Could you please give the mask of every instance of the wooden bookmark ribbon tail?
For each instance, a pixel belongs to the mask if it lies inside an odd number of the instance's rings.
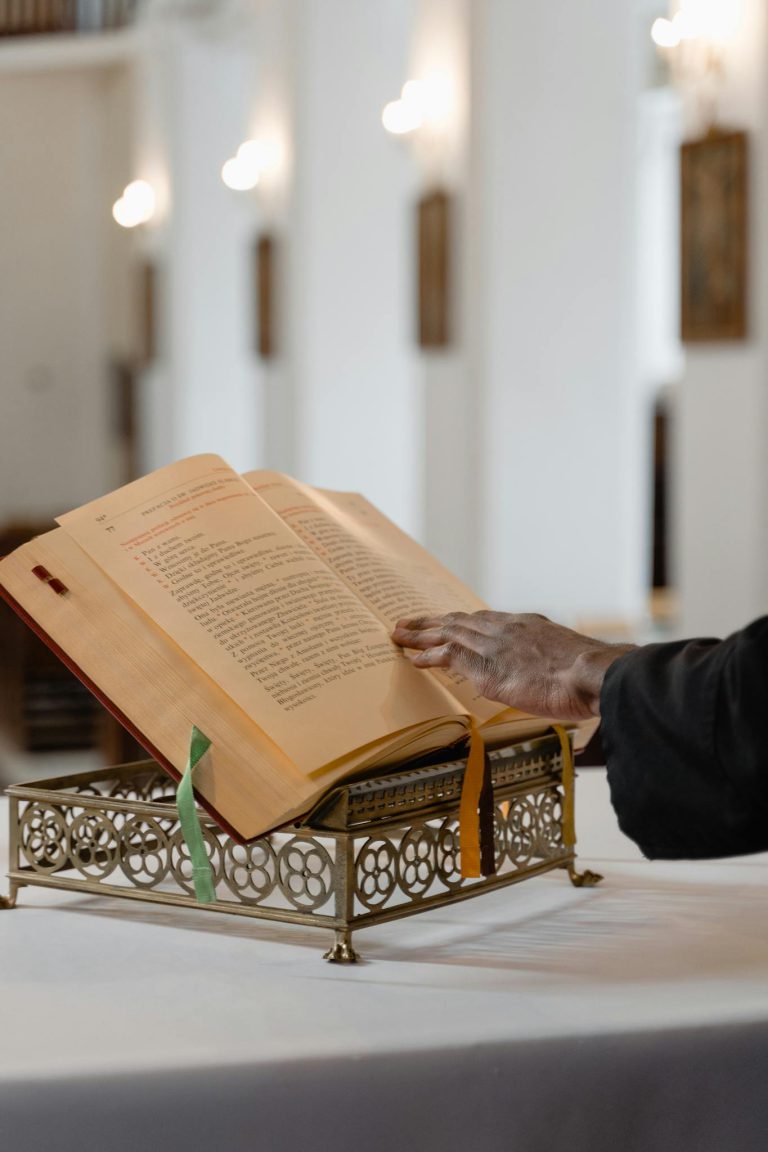
[[[211,745],[211,741],[194,725],[191,734],[189,754],[185,770],[177,790],[177,811],[182,835],[188,851],[192,867],[192,877],[196,899],[199,904],[215,903],[216,899],[212,868],[207,854],[198,811],[193,792],[193,779],[195,770],[200,761]]]
[[[461,795],[459,817],[461,856],[461,875],[465,878],[476,878],[495,874],[494,816],[493,793],[490,764],[482,737],[473,722],[470,733],[470,744]]]
[[[553,728],[560,740],[562,764],[563,809],[562,822],[563,844],[565,848],[572,848],[576,845],[575,822],[575,771],[572,742],[568,732],[562,725],[554,724]]]

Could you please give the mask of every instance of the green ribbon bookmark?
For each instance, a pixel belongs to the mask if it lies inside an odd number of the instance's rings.
[[[182,835],[187,847],[192,866],[192,878],[197,902],[203,904],[216,902],[216,898],[211,865],[206,850],[193,790],[193,777],[195,769],[205,753],[211,745],[211,741],[194,725],[191,735],[189,756],[185,770],[177,790],[177,809]]]

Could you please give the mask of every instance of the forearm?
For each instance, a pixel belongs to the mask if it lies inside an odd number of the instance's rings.
[[[607,669],[601,693],[602,738],[606,753],[611,796],[621,827],[650,857],[687,858],[722,856],[766,849],[765,779],[761,732],[768,681],[768,627],[760,623],[723,641],[708,639],[646,646],[626,655]],[[743,684],[740,693],[733,688],[736,682]]]

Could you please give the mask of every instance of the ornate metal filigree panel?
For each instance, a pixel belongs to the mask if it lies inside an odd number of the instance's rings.
[[[205,907],[243,915],[330,927],[336,931],[336,944],[328,959],[355,960],[349,937],[352,929],[405,915],[532,876],[555,867],[567,867],[574,882],[591,883],[594,877],[574,873],[572,839],[564,835],[564,787],[559,740],[547,738],[491,754],[495,801],[496,876],[483,879],[462,878],[458,806],[464,763],[435,765],[338,788],[317,812],[316,824],[304,822],[240,846],[201,813],[204,840],[213,871],[217,903]],[[195,907],[191,864],[175,811],[175,785],[153,762],[144,763],[11,788],[11,897],[0,906],[13,906],[18,888],[31,884]]]

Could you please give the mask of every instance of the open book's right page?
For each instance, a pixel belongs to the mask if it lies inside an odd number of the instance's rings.
[[[399,618],[456,611],[473,612],[488,607],[481,599],[361,495],[313,489],[277,472],[253,471],[242,477],[357,594],[391,630]],[[499,718],[515,723],[515,731],[527,727],[528,715],[483,698],[467,678],[446,670],[432,670],[448,690],[483,726]],[[530,725],[532,730],[543,725],[539,718]]]

